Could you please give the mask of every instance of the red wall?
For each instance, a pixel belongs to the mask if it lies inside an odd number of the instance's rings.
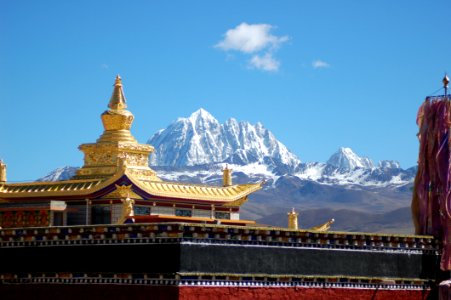
[[[4,284],[0,286],[0,299],[4,300],[17,299],[29,299],[38,300],[42,299],[87,300],[93,299],[100,300],[104,299],[113,300],[125,299],[130,300],[143,300],[147,299],[158,300],[244,300],[248,299],[257,300],[263,299],[280,300],[304,299],[327,300],[336,299],[343,300],[350,299],[379,300],[383,299],[398,300],[407,300],[411,299],[420,300],[426,299],[429,291],[387,290],[376,290],[333,288],[322,289],[318,288],[312,288],[290,287],[286,288],[270,287],[188,287],[164,286],[127,285],[77,284],[51,284],[47,285],[35,284],[22,285]]]
[[[380,300],[384,299],[397,300],[407,300],[409,299],[422,300],[427,298],[428,291],[398,290],[378,290],[356,289],[332,288],[313,288],[291,287],[287,288],[269,287],[264,288],[248,287],[180,287],[179,296],[179,300],[244,300],[249,299],[258,300],[269,299],[273,300],[304,299],[326,300],[337,299],[343,300],[350,299],[354,300],[357,299]]]

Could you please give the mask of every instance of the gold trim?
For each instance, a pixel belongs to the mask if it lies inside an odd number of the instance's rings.
[[[243,205],[244,203],[248,201],[248,197],[246,196],[242,198],[231,202],[229,202],[223,205],[225,207],[234,207]]]
[[[103,197],[101,198],[105,198],[120,199],[127,198],[138,199],[142,200],[143,198],[131,190],[132,186],[133,185],[125,186],[114,185],[116,186],[116,190],[110,193]]]

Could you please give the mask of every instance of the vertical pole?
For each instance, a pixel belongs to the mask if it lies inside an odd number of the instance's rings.
[[[85,221],[86,225],[89,225],[89,199],[86,199],[86,219]]]
[[[445,94],[445,98],[447,97],[448,93],[448,86],[449,82],[450,82],[448,77],[446,73],[445,74],[445,75],[442,81],[444,86]]]

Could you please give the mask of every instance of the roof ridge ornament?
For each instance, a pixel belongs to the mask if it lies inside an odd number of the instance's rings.
[[[0,183],[3,183],[7,181],[7,167],[5,163],[0,158]]]
[[[296,212],[294,206],[291,211],[287,213],[288,217],[288,228],[292,230],[298,230],[298,217],[299,213]]]

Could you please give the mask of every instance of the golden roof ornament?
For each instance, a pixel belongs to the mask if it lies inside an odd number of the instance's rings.
[[[227,163],[226,166],[223,170],[223,185],[224,187],[231,186],[232,184],[232,169],[229,169]]]
[[[126,109],[126,100],[124,95],[121,77],[116,75],[113,92],[108,105],[109,109],[102,113],[101,117],[104,128],[103,134],[97,139],[96,143],[83,144],[78,148],[85,153],[84,166],[77,171],[77,175],[72,179],[99,178],[109,177],[119,172],[130,172],[143,179],[152,180],[159,180],[154,171],[150,169],[148,165],[149,162],[148,155],[155,150],[151,145],[143,144],[139,144],[131,134],[130,130],[134,117],[132,113]]]
[[[7,180],[7,176],[6,178],[7,172],[6,174],[7,170],[7,167],[5,163],[4,164],[3,160],[0,160],[0,183],[5,183]]]
[[[328,221],[320,225],[310,228],[310,230],[324,232],[329,230],[331,226],[335,221],[333,218]]]
[[[132,113],[125,109],[127,107],[122,84],[121,77],[117,74],[115,81],[113,92],[108,105],[109,109],[101,115],[102,122],[105,130],[102,136],[96,141],[101,142],[116,142],[120,141],[125,142],[136,142],[135,138],[131,135],[130,130],[134,117]]]
[[[288,211],[288,228],[293,230],[297,230],[298,228],[298,214],[293,207],[292,209],[289,213]]]
[[[120,75],[118,74],[115,79],[114,88],[110,101],[108,105],[109,108],[115,110],[121,110],[127,108],[126,101],[126,99],[124,95],[122,85],[122,81]]]
[[[127,197],[126,199],[121,199],[122,205],[121,214],[119,218],[118,219],[117,224],[123,224],[125,223],[127,219],[132,218],[134,215],[134,206],[135,202],[134,200]]]

